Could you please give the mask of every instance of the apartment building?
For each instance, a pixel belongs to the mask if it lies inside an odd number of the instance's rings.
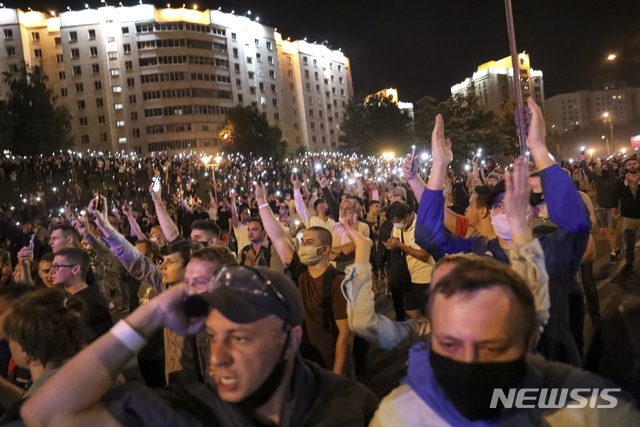
[[[562,133],[577,129],[581,130],[595,126],[603,125],[611,120],[614,125],[623,125],[640,118],[640,88],[619,86],[612,84],[603,87],[599,90],[591,91],[586,90],[552,96],[545,101],[547,108],[546,113],[555,132]]]
[[[451,87],[452,97],[458,94],[466,95],[473,89],[478,97],[481,104],[495,111],[504,103],[515,98],[515,89],[511,55],[497,61],[490,61],[479,66],[472,76],[462,82]],[[524,52],[518,55],[519,65],[519,79],[524,101],[530,96],[544,109],[544,83],[542,71],[531,68],[529,55]]]
[[[223,152],[223,139],[218,135],[228,109],[236,105],[254,105],[266,114],[270,124],[280,127],[291,152],[301,148],[313,150],[335,149],[346,102],[353,94],[349,61],[342,53],[323,46],[301,42],[284,41],[274,28],[260,24],[257,19],[219,11],[178,8],[157,9],[152,4],[128,7],[106,7],[65,12],[60,14],[0,8],[0,28],[4,49],[0,49],[0,68],[3,62],[9,71],[15,71],[23,61],[32,65],[42,65],[58,98],[70,111],[76,149],[135,151],[141,153],[156,151],[214,148]],[[316,79],[330,95],[313,98],[313,109],[305,91],[318,93]],[[307,90],[313,80],[312,91]]]

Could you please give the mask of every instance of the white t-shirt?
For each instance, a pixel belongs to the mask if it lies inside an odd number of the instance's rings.
[[[431,282],[431,275],[435,262],[431,256],[427,262],[421,261],[410,255],[406,255],[406,259],[411,278],[412,283],[421,284],[426,284]],[[414,249],[421,250],[415,241],[415,228],[416,218],[414,214],[414,218],[413,222],[409,228],[403,231],[393,227],[392,237],[397,238],[406,245]]]

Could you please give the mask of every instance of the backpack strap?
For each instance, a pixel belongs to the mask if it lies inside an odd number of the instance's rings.
[[[343,272],[335,268],[330,268],[323,274],[322,291],[323,296],[322,298],[321,305],[323,317],[323,325],[325,329],[333,333],[336,327],[332,307],[332,285],[335,278],[340,274],[344,274]]]

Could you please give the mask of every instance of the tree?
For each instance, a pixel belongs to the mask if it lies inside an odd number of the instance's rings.
[[[48,79],[41,66],[29,66],[25,65],[15,73],[6,72],[2,74],[4,83],[10,88],[5,100],[0,101],[0,145],[18,155],[35,155],[47,153],[70,147],[73,142],[71,131],[71,117],[65,106],[56,106],[56,99],[51,88],[47,86]]]
[[[223,145],[232,151],[235,151],[245,155],[252,154],[259,157],[272,157],[279,159],[284,156],[286,149],[286,142],[282,141],[282,131],[276,126],[270,126],[265,113],[259,111],[257,107],[253,106],[244,106],[238,105],[228,110],[223,127],[220,129],[219,134],[223,141]]]
[[[340,128],[342,135],[338,138],[343,152],[354,152],[365,155],[378,155],[386,151],[395,151],[402,152],[408,150],[414,139],[413,135],[411,118],[400,110],[390,97],[385,97],[381,95],[375,95],[360,101],[350,100],[346,107],[345,116]]]
[[[451,140],[454,160],[453,164],[459,168],[471,159],[478,149],[482,149],[484,153],[491,155],[515,155],[518,149],[512,110],[510,116],[503,111],[507,111],[508,106],[503,107],[498,114],[480,104],[479,100],[472,89],[467,96],[457,95],[439,103],[432,97],[424,97],[416,103],[415,116],[415,128],[416,136],[420,139],[430,140],[431,135],[437,114],[442,114],[445,124],[446,137]]]

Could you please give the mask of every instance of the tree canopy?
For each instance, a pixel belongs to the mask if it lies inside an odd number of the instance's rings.
[[[48,153],[70,147],[73,141],[71,133],[71,117],[65,106],[56,106],[56,99],[51,88],[47,86],[48,78],[40,66],[24,66],[15,73],[6,72],[2,74],[4,83],[10,88],[5,100],[0,100],[0,145],[18,155],[36,155]]]
[[[452,141],[454,165],[459,166],[472,158],[474,154],[480,147],[485,154],[513,156],[518,152],[518,142],[515,132],[515,126],[513,116],[513,103],[506,102],[497,113],[481,105],[476,95],[472,92],[466,96],[457,95],[439,103],[432,97],[424,97],[416,103],[415,116],[415,132],[418,139],[430,140],[437,113],[442,114],[445,124],[445,136]]]
[[[282,131],[276,126],[269,125],[267,118],[266,113],[260,112],[258,108],[254,106],[244,106],[238,105],[228,110],[223,127],[218,131],[223,144],[228,150],[238,152],[245,155],[252,153],[256,156],[282,158],[286,150],[286,144],[282,139]]]
[[[352,100],[346,105],[345,116],[340,129],[342,133],[339,139],[342,152],[354,152],[365,155],[379,155],[386,151],[393,151],[402,152],[408,150],[413,142],[412,120],[408,115],[402,112],[391,98],[380,95],[375,95],[359,101]]]

